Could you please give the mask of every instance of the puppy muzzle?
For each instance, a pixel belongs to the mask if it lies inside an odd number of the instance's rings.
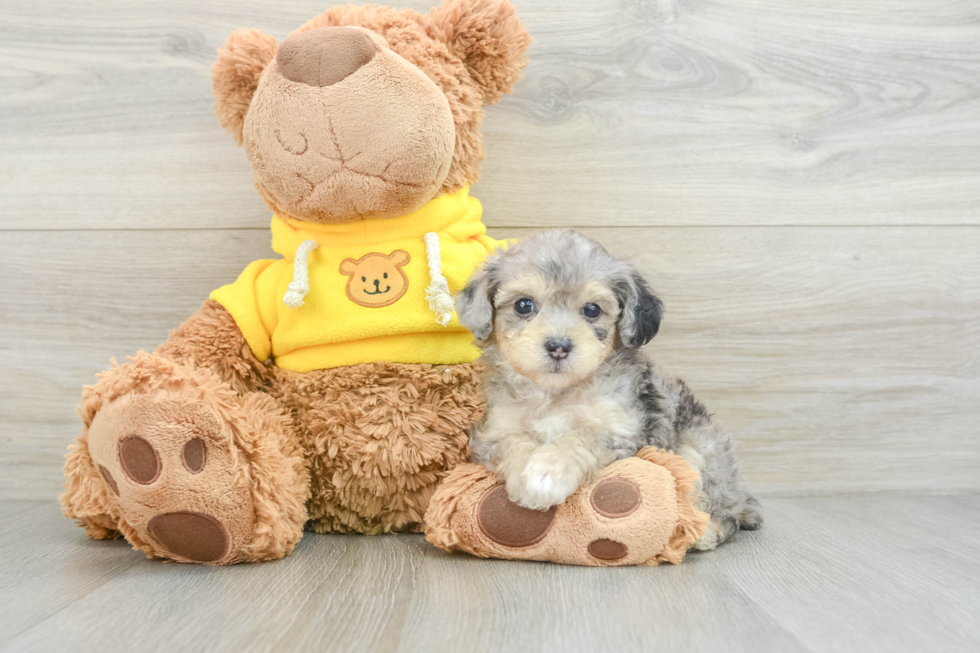
[[[562,360],[567,358],[573,347],[572,341],[568,338],[549,338],[544,342],[544,347],[550,357],[556,360]]]

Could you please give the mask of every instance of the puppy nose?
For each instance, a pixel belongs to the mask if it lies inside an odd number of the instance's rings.
[[[362,30],[352,27],[323,27],[291,35],[280,45],[276,57],[277,65],[281,74],[292,81],[318,87],[330,86],[346,78],[372,59],[378,51],[374,43]]]
[[[380,284],[380,280],[379,279],[375,279],[373,282],[376,287],[377,288],[378,288]]]
[[[557,360],[563,359],[567,357],[572,348],[572,341],[568,338],[550,338],[543,344],[551,357]]]

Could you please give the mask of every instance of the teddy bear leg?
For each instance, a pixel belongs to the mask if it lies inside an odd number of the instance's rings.
[[[82,409],[87,427],[72,447],[66,467],[67,481],[62,503],[66,515],[78,520],[94,538],[104,538],[119,533],[151,557],[216,565],[281,558],[290,553],[302,534],[309,483],[304,458],[296,446],[291,419],[273,398],[263,393],[237,394],[212,371],[187,367],[155,354],[139,353],[128,364],[110,369],[86,392]]]
[[[444,476],[468,456],[468,426],[481,415],[483,405],[479,371],[475,364],[441,365],[373,363],[300,374],[278,369],[272,391],[296,416],[302,445],[311,462],[310,528],[315,531],[347,533],[420,532],[428,502]]]
[[[708,515],[695,509],[693,502],[697,475],[680,456],[646,447],[635,457],[617,461],[606,468],[595,481],[582,486],[563,503],[544,511],[523,508],[509,500],[506,488],[484,467],[467,463],[453,470],[434,495],[426,516],[426,534],[430,542],[447,550],[462,550],[481,557],[547,561],[590,566],[653,565],[665,562],[676,564],[682,560],[690,546],[704,533]]]

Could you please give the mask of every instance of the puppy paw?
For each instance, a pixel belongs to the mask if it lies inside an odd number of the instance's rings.
[[[716,522],[710,520],[703,534],[692,546],[693,549],[700,551],[709,551],[713,550],[718,546],[720,538],[720,530]]]
[[[562,503],[577,490],[582,479],[580,474],[564,469],[553,461],[532,457],[517,481],[507,483],[507,489],[510,500],[522,507],[534,510],[545,510]]]

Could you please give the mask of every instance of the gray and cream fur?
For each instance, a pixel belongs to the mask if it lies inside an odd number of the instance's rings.
[[[739,529],[757,529],[763,520],[760,504],[748,491],[738,465],[730,436],[713,422],[710,414],[682,381],[663,373],[640,349],[658,333],[664,305],[629,263],[613,257],[598,243],[570,230],[539,233],[489,257],[455,300],[460,322],[475,334],[486,366],[485,383],[488,405],[484,416],[470,431],[474,461],[487,466],[505,481],[511,501],[539,511],[560,503],[612,461],[634,455],[642,447],[648,445],[677,452],[701,473],[698,508],[712,515],[708,530],[694,548],[711,549],[734,536]]]

